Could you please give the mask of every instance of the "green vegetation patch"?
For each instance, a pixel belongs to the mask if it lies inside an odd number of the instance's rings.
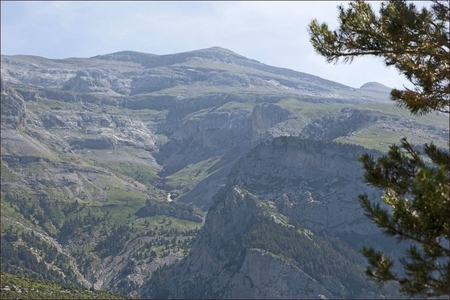
[[[335,142],[356,144],[364,147],[369,149],[373,149],[385,152],[389,151],[389,146],[395,144],[399,144],[401,138],[406,137],[410,142],[421,145],[430,142],[425,135],[412,135],[405,130],[389,131],[385,130],[375,127],[359,131],[349,136],[341,137],[334,139]],[[445,140],[435,140],[434,143],[438,146],[442,147],[446,147]]]
[[[406,109],[399,108],[394,102],[390,103],[376,103],[370,102],[372,103],[366,103],[360,104],[361,107],[368,108],[374,110],[380,111],[386,114],[394,116],[399,116],[406,119],[412,119],[418,122],[425,124],[431,125],[440,126],[444,128],[448,128],[449,124],[448,115],[441,113],[434,112],[421,116],[416,116],[412,115],[410,111]]]
[[[54,99],[39,98],[39,101],[30,101],[26,102],[26,107],[31,110],[40,110],[48,112],[50,110],[60,110],[77,111],[82,110],[83,103],[81,101],[75,102],[69,102],[61,101]]]
[[[56,249],[56,247],[47,242],[35,235],[33,230],[31,232],[12,226],[8,226],[2,232],[1,255],[1,269],[9,273],[20,274],[39,279],[49,280],[61,284],[66,284],[77,285],[77,278],[72,269],[69,261],[67,257]]]
[[[126,162],[117,163],[105,162],[101,162],[100,165],[116,173],[122,174],[135,180],[147,186],[151,186],[156,184],[158,182],[159,178],[155,170],[146,165],[136,163]]]
[[[389,151],[389,146],[393,144],[397,144],[402,136],[393,132],[389,132],[378,130],[363,130],[365,131],[360,131],[351,136],[335,138],[334,142],[353,144],[359,145],[369,149],[373,149],[385,152]]]
[[[167,179],[166,183],[169,187],[179,191],[183,194],[187,192],[193,188],[197,183],[205,178],[211,174],[212,167],[221,160],[221,156],[217,156],[206,160],[199,162],[195,164],[191,164],[187,166],[179,171],[165,178]]]
[[[147,195],[141,191],[133,190],[127,190],[121,189],[114,187],[112,187],[107,191],[108,195],[108,200],[106,204],[115,204],[115,206],[120,206],[120,207],[124,206],[139,207],[145,205],[145,200],[147,199]]]
[[[287,98],[282,100],[277,103],[280,107],[293,111],[297,113],[302,117],[309,119],[312,119],[325,116],[325,115],[336,114],[342,109],[346,107],[351,107],[347,104],[326,104],[309,102],[291,98]]]
[[[18,178],[17,174],[12,171],[2,159],[1,162],[1,174],[0,172],[1,180],[2,182],[7,181],[13,181],[17,179],[19,179]]]
[[[5,272],[1,272],[1,298],[4,299],[133,299],[130,297],[110,293],[103,291],[98,291],[90,290],[78,287],[58,285],[52,282],[35,279],[22,276],[13,275]]]

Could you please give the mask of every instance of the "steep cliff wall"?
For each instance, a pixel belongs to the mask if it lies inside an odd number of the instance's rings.
[[[363,262],[357,251],[336,237],[342,234],[358,239],[362,236],[380,236],[380,232],[364,216],[357,200],[357,192],[376,193],[362,183],[361,172],[353,157],[367,150],[360,147],[302,140],[298,138],[281,137],[261,144],[239,160],[228,176],[226,185],[215,196],[204,226],[189,255],[171,270],[166,281],[155,294],[146,296],[182,298],[371,298],[390,293],[386,290],[380,291],[365,280],[363,272]]]
[[[279,137],[270,142],[263,143],[253,149],[235,165],[228,178],[228,186],[239,184],[256,195],[275,202],[280,211],[289,216],[302,221],[306,226],[313,226],[317,229],[326,229],[332,232],[352,232],[362,234],[372,233],[375,229],[363,214],[357,199],[358,194],[366,193],[374,198],[379,197],[379,192],[365,184],[363,180],[363,171],[357,157],[370,150],[357,146],[313,141],[290,137]],[[374,151],[370,151],[373,155],[380,155]]]

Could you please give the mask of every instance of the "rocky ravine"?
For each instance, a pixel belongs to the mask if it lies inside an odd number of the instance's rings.
[[[363,264],[357,253],[358,247],[372,239],[380,241],[380,231],[364,216],[357,200],[358,193],[367,193],[373,196],[379,196],[379,192],[366,186],[361,180],[361,172],[355,158],[365,150],[359,147],[282,137],[259,145],[238,161],[228,177],[226,186],[216,194],[205,224],[190,254],[171,270],[163,287],[152,297],[190,298],[373,298],[389,292],[380,290],[363,279]],[[307,252],[297,256],[289,252],[278,251],[276,247],[264,242],[246,243],[258,228],[278,228],[277,236],[291,235],[297,239],[298,247],[306,249],[311,246],[317,252],[311,259],[312,264],[332,266],[334,274],[330,277],[325,270],[315,271],[308,269],[308,263],[302,259],[309,256]],[[357,242],[352,245],[337,247],[342,241],[327,239],[324,235],[345,236]],[[353,253],[353,270],[348,265],[346,271],[333,263],[341,260],[348,262],[348,253]],[[264,241],[266,232],[262,231],[257,239]],[[321,251],[326,252],[324,262],[319,259]],[[352,284],[346,280],[353,277]]]

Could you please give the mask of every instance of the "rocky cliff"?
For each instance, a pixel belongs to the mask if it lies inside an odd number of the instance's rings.
[[[350,245],[336,237],[343,235],[358,241],[380,236],[378,229],[365,218],[357,200],[357,194],[365,192],[374,195],[378,193],[363,183],[355,157],[367,150],[360,147],[282,137],[259,145],[239,160],[228,176],[227,185],[214,196],[214,203],[209,210],[206,222],[190,254],[171,270],[165,283],[156,294],[149,296],[180,298],[325,298],[372,298],[388,294],[390,290],[380,290],[364,280],[362,260],[357,252],[358,243]]]

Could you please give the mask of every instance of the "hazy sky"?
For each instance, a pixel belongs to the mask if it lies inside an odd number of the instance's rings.
[[[219,46],[269,65],[286,68],[308,73],[354,87],[359,87],[366,82],[375,81],[391,87],[401,88],[408,81],[393,68],[386,68],[378,58],[358,58],[351,64],[326,64],[324,58],[316,54],[310,44],[306,28],[309,22],[314,18],[326,22],[334,29],[337,25],[337,6],[341,1],[253,1],[249,2],[215,1],[179,1],[126,1],[122,2],[92,1],[69,2],[39,1],[1,1],[1,53],[5,55],[14,55],[18,54],[42,56],[48,58],[88,57],[127,50],[163,55]],[[374,7],[379,7],[378,2],[371,2]]]

